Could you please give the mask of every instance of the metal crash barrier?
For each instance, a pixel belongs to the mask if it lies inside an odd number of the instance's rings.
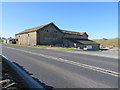
[[[13,63],[3,56],[0,55],[0,57],[2,60],[1,59],[2,63],[6,63],[8,65],[6,66],[10,66],[8,67],[10,68],[14,71],[14,75],[15,73],[19,79],[20,78],[23,83],[24,84],[26,88],[39,88],[39,90],[43,89],[41,90],[47,90],[43,87],[45,86],[41,86],[43,85],[36,81],[36,80],[23,70],[17,65]],[[2,80],[1,82],[3,82]]]

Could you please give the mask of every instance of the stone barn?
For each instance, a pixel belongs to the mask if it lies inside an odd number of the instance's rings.
[[[28,29],[25,30],[15,35],[17,42],[16,42],[17,44],[30,45],[51,45],[56,46],[71,47],[79,48],[84,49],[82,48],[95,49],[99,49],[99,46],[101,46],[97,43],[93,41],[88,39],[88,34],[85,32],[76,32],[72,31],[64,30],[59,29],[54,23],[50,23],[36,27]]]
[[[49,45],[62,44],[63,42],[62,37],[63,39],[63,35],[61,30],[53,23],[51,23],[44,25],[40,26],[25,30],[17,34],[16,35],[16,39],[19,41],[16,43],[20,44],[29,45]]]

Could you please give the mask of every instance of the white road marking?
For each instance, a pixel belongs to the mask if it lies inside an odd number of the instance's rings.
[[[85,68],[95,71],[103,73],[117,77],[119,77],[120,73],[113,71],[101,68],[94,66],[89,65],[80,63],[73,61],[72,61],[65,59],[57,57],[47,55],[33,52],[19,49],[14,48],[10,47],[5,47],[8,48],[13,49],[19,51],[26,52],[24,53],[29,53],[35,55],[41,56],[49,59],[55,60],[61,62],[67,63],[73,65]]]

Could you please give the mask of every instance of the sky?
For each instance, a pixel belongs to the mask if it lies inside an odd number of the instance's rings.
[[[1,0],[1,2],[119,2],[119,0]]]
[[[16,34],[26,29],[42,25],[52,22],[61,29],[73,31],[82,32],[87,32],[89,36],[90,39],[95,39],[110,38],[114,38],[118,37],[118,3],[116,2],[3,2],[2,5],[2,36],[7,38],[10,37],[15,37],[15,33]]]

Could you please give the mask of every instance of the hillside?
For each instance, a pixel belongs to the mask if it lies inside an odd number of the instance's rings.
[[[107,47],[118,47],[118,41],[120,41],[120,39],[116,38],[112,39],[94,39],[92,40],[98,43]],[[120,43],[119,46],[120,48]]]

